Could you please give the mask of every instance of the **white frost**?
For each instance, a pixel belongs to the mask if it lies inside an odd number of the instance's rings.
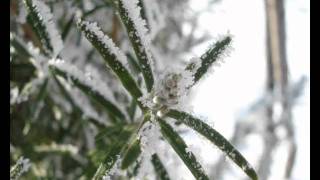
[[[104,47],[108,49],[110,53],[111,53],[117,57],[117,61],[118,59],[123,65],[127,64],[127,59],[125,55],[114,43],[111,38],[104,34],[100,27],[99,28],[96,22],[92,22],[92,23],[85,21],[80,20],[82,19],[78,19],[78,23],[80,26],[84,26],[86,30],[90,32],[90,34],[95,34],[98,38],[103,45],[104,43]]]
[[[28,171],[31,165],[30,162],[30,160],[26,158],[20,157],[14,166],[11,168],[10,173],[10,180],[14,180],[19,179],[19,178],[23,173]]]
[[[142,96],[139,100],[143,105],[153,110],[157,111],[159,116],[163,116],[166,112],[166,108],[170,108],[183,109],[186,105],[187,96],[189,91],[189,87],[193,84],[194,80],[193,73],[189,71],[183,69],[179,69],[175,68],[170,70],[170,69],[165,71],[156,82],[154,90],[150,94],[146,94]]]
[[[47,58],[43,56],[40,52],[40,50],[38,47],[34,46],[32,42],[26,42],[18,36],[13,33],[10,33],[10,40],[14,39],[16,41],[25,49],[27,50],[27,51],[31,56],[29,60],[30,60],[33,65],[37,68],[38,77],[48,76],[47,62]]]
[[[149,36],[148,31],[146,27],[146,21],[141,18],[140,13],[140,9],[141,9],[138,5],[137,6],[138,2],[137,0],[121,0],[122,3],[124,8],[128,14],[128,18],[132,21],[137,32],[136,31],[137,34],[136,35],[141,39],[141,43],[143,47],[140,47],[140,51],[146,50],[145,51],[147,56],[147,60],[149,60],[149,64],[153,65],[152,57],[150,51],[150,47],[151,41]],[[132,36],[130,34],[129,32],[129,36]]]
[[[42,1],[37,0],[33,0],[33,4],[35,8],[38,13],[38,16],[43,24],[46,28],[48,35],[50,39],[53,50],[53,58],[55,58],[63,48],[63,43],[61,37],[61,36],[58,32],[55,26],[55,24],[53,20],[53,16],[48,6]]]
[[[102,178],[102,180],[112,180],[112,178],[111,177],[115,175],[120,173],[120,166],[121,162],[120,155],[117,155],[116,158],[115,162],[111,169],[107,171],[105,175]]]
[[[10,104],[19,104],[28,100],[31,95],[38,91],[40,87],[43,83],[44,82],[44,78],[34,78],[24,86],[22,90],[20,92],[16,87],[12,89],[10,89]]]
[[[76,88],[72,88],[70,95],[72,96],[72,98],[77,106],[81,108],[84,117],[88,117],[93,119],[97,121],[102,124],[107,125],[105,120],[103,116],[96,111],[91,104],[89,100],[80,90]]]
[[[145,155],[148,157],[150,157],[153,153],[157,152],[157,149],[159,145],[159,140],[161,136],[160,133],[160,129],[156,122],[149,122],[149,121],[145,123],[139,132],[140,142],[141,142],[141,146]]]
[[[108,100],[115,105],[118,104],[111,93],[110,89],[109,88],[106,84],[95,77],[91,74],[91,77],[87,75],[79,69],[74,65],[68,63],[60,59],[53,59],[49,61],[49,64],[65,72],[78,80],[82,83],[86,85],[92,89],[92,91],[94,91],[98,93],[106,99]],[[123,112],[123,108],[121,109],[119,105],[118,108],[122,110]]]
[[[39,77],[44,77],[48,76],[48,62],[47,58],[40,54],[40,49],[32,44],[32,42],[28,42],[27,45],[28,52],[32,55],[32,58],[29,59],[34,66],[38,69],[38,73],[37,71]]]
[[[34,147],[35,151],[38,152],[60,152],[67,153],[65,152],[72,154],[72,155],[76,155],[77,154],[79,150],[78,147],[71,144],[57,144],[54,142],[53,142],[49,145],[39,145]]]
[[[19,91],[18,87],[13,87],[15,88],[10,88],[10,105],[12,105],[16,103],[18,99],[19,95]]]

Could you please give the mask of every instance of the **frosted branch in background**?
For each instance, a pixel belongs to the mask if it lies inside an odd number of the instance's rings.
[[[16,163],[12,168],[11,166],[10,173],[10,180],[15,180],[19,179],[22,174],[28,171],[31,165],[30,162],[30,160],[26,158],[20,157]]]

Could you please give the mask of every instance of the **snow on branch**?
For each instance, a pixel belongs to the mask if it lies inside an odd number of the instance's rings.
[[[138,0],[132,0],[128,1],[126,0],[120,0],[116,1],[119,9],[120,17],[125,26],[131,43],[138,59],[141,67],[142,73],[149,93],[152,90],[154,82],[153,74],[152,69],[153,63],[153,59],[151,53],[151,41],[148,35],[148,31],[146,27],[146,21],[141,18],[140,11],[141,7],[138,6]]]
[[[44,2],[37,0],[25,0],[26,5],[28,9],[29,13],[28,17],[35,29],[38,36],[48,52],[52,53],[53,58],[57,57],[57,56],[62,49],[63,47],[63,43],[61,37],[61,36],[55,26],[55,24],[53,20],[53,16],[49,8]]]
[[[95,34],[100,42],[104,45],[104,47],[108,49],[109,51],[109,53],[113,54],[123,65],[127,64],[127,59],[124,53],[114,44],[113,40],[103,33],[103,32],[99,26],[98,28],[97,22],[89,22],[79,19],[78,18],[78,22],[77,22],[80,27],[84,27],[84,30],[91,34]]]
[[[19,179],[20,176],[24,173],[28,171],[31,165],[30,162],[30,160],[26,158],[20,157],[16,163],[10,170],[10,180],[15,180]]]
[[[116,47],[112,40],[103,33],[101,29],[97,25],[97,23],[91,23],[78,19],[77,23],[79,27],[89,41],[98,51],[102,56],[107,64],[117,76],[125,88],[130,94],[134,99],[136,99],[142,96],[142,93],[131,74],[125,66],[127,62],[126,56],[120,51],[118,47]],[[142,107],[141,105],[138,106]]]
[[[122,4],[125,9],[127,13],[127,17],[132,21],[137,34],[136,34],[141,40],[142,45],[145,46],[142,48],[148,48],[150,45],[150,39],[148,35],[148,30],[146,27],[146,20],[142,19],[140,15],[140,11],[141,7],[138,6],[138,1],[136,0],[121,0]],[[148,57],[149,61],[151,58],[149,59]]]
[[[225,55],[226,55],[230,52],[228,52],[230,45],[232,41],[232,37],[231,35],[227,35],[217,40],[216,43],[209,47],[209,48],[200,58],[201,62],[201,66],[197,69],[195,74],[194,75],[194,83],[198,82],[208,71],[213,65],[218,66],[220,66],[220,62],[223,62],[222,58],[224,54]],[[194,62],[191,62],[186,68],[186,70],[190,70],[194,71]]]
[[[68,63],[60,59],[53,59],[49,61],[49,64],[61,70],[74,78],[75,78],[81,82],[83,84],[84,84],[92,89],[92,91],[99,93],[102,96],[106,99],[110,101],[114,104],[117,104],[117,101],[116,101],[111,93],[111,91],[104,82],[99,81],[99,80],[91,75],[91,76],[86,75],[86,73],[85,73],[80,70],[74,65]]]

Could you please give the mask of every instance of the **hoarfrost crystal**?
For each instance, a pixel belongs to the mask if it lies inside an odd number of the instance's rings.
[[[157,122],[146,122],[143,126],[139,132],[140,139],[141,141],[141,145],[146,156],[150,156],[154,153],[155,153],[158,146],[160,135],[160,130],[156,123]]]
[[[138,1],[136,0],[121,0],[122,3],[128,14],[128,18],[132,20],[133,23],[136,30],[137,30],[136,34],[141,40],[142,47],[141,45],[140,50],[142,53],[144,49],[145,50],[147,57],[145,57],[152,66],[153,60],[152,62],[152,57],[150,53],[150,43],[151,41],[149,36],[148,31],[146,27],[146,21],[141,18],[140,13],[140,7],[136,4],[138,4]],[[130,37],[130,32],[129,35]]]
[[[50,39],[51,44],[53,49],[53,57],[55,58],[63,48],[63,43],[60,35],[57,30],[53,21],[53,16],[48,6],[42,1],[37,0],[33,0],[34,6],[37,12],[38,12],[38,16],[41,20],[43,24],[46,28],[46,30]]]
[[[190,71],[181,69],[177,69],[173,70],[169,70],[163,73],[162,77],[160,79],[158,84],[155,84],[155,89],[150,93],[143,96],[139,99],[142,104],[147,107],[155,111],[158,116],[160,117],[164,116],[169,108],[173,108],[180,109],[185,105],[186,98],[189,91],[189,87],[193,84],[194,80],[193,74],[195,74]]]
[[[85,21],[83,21],[80,19],[79,18],[77,23],[81,26],[85,26],[83,27],[90,33],[96,35],[99,40],[103,45],[104,43],[104,47],[108,49],[110,53],[111,53],[116,56],[119,61],[124,65],[128,64],[127,63],[127,59],[125,55],[114,43],[108,36],[103,33],[100,27],[99,28],[96,22],[92,22],[92,23]],[[90,37],[90,34],[89,35]]]

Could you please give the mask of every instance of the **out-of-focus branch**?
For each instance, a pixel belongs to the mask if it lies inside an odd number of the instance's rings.
[[[275,133],[275,128],[279,125],[278,121],[285,121],[286,126],[285,127],[288,133],[291,144],[294,144],[294,132],[291,115],[291,106],[292,108],[288,91],[288,68],[286,56],[285,35],[285,27],[284,4],[284,0],[265,0],[267,36],[266,43],[267,41],[267,75],[266,94],[271,96],[272,101],[263,105],[265,121],[263,130],[260,132],[264,142],[264,149],[261,156],[258,171],[259,178],[262,180],[267,180],[270,173],[270,168],[272,164],[272,157],[273,151],[278,143],[279,139]],[[278,101],[280,101],[282,108],[281,117],[275,117],[274,104]],[[236,143],[237,137],[241,136],[241,140],[245,134],[241,133],[242,130],[236,129],[233,138],[233,143]],[[221,174],[223,165],[222,160],[220,160],[218,164],[215,178]],[[295,154],[293,153],[289,161],[294,159]],[[236,128],[240,128],[241,126],[237,124]],[[290,152],[295,152],[294,149]],[[293,149],[295,146],[291,146]]]
[[[289,143],[289,154],[286,165],[285,174],[285,178],[290,178],[292,171],[292,170],[294,166],[297,149],[297,147],[296,143],[294,139],[295,135],[294,129],[294,125],[292,121],[292,117],[291,110],[293,106],[296,99],[295,97],[298,97],[301,93],[303,89],[306,79],[307,78],[303,77],[296,83],[296,86],[293,86],[291,92],[287,95],[288,105],[287,109],[283,109],[288,111],[287,112],[285,111],[283,112],[283,116],[282,120],[287,130],[287,136]]]
[[[246,137],[252,133],[262,133],[267,130],[261,131],[256,127],[261,127],[261,121],[265,121],[267,124],[266,113],[266,108],[272,106],[273,100],[270,96],[270,94],[266,94],[260,98],[244,113],[239,118],[236,122],[235,129],[231,138],[230,141],[234,146],[238,146],[243,142]],[[270,153],[268,153],[270,148],[275,146],[276,137],[269,134],[265,134],[266,139],[272,138],[266,142],[268,144],[267,148],[262,152],[262,156],[260,161],[265,163],[264,165],[260,164],[260,171],[259,176],[268,176],[263,174],[267,172],[271,163]],[[290,87],[290,92],[288,93],[290,101],[293,107],[302,93],[306,81],[306,77],[302,77]],[[210,177],[217,179],[222,179],[223,174],[227,171],[229,166],[225,160],[225,157],[220,157],[216,164],[212,167],[213,171],[211,172]],[[293,167],[296,150],[295,144],[289,144],[293,147],[289,148],[292,150],[289,153],[289,161],[288,159],[286,174],[291,174],[292,167]],[[275,124],[274,123],[275,128],[284,124],[280,122]]]

